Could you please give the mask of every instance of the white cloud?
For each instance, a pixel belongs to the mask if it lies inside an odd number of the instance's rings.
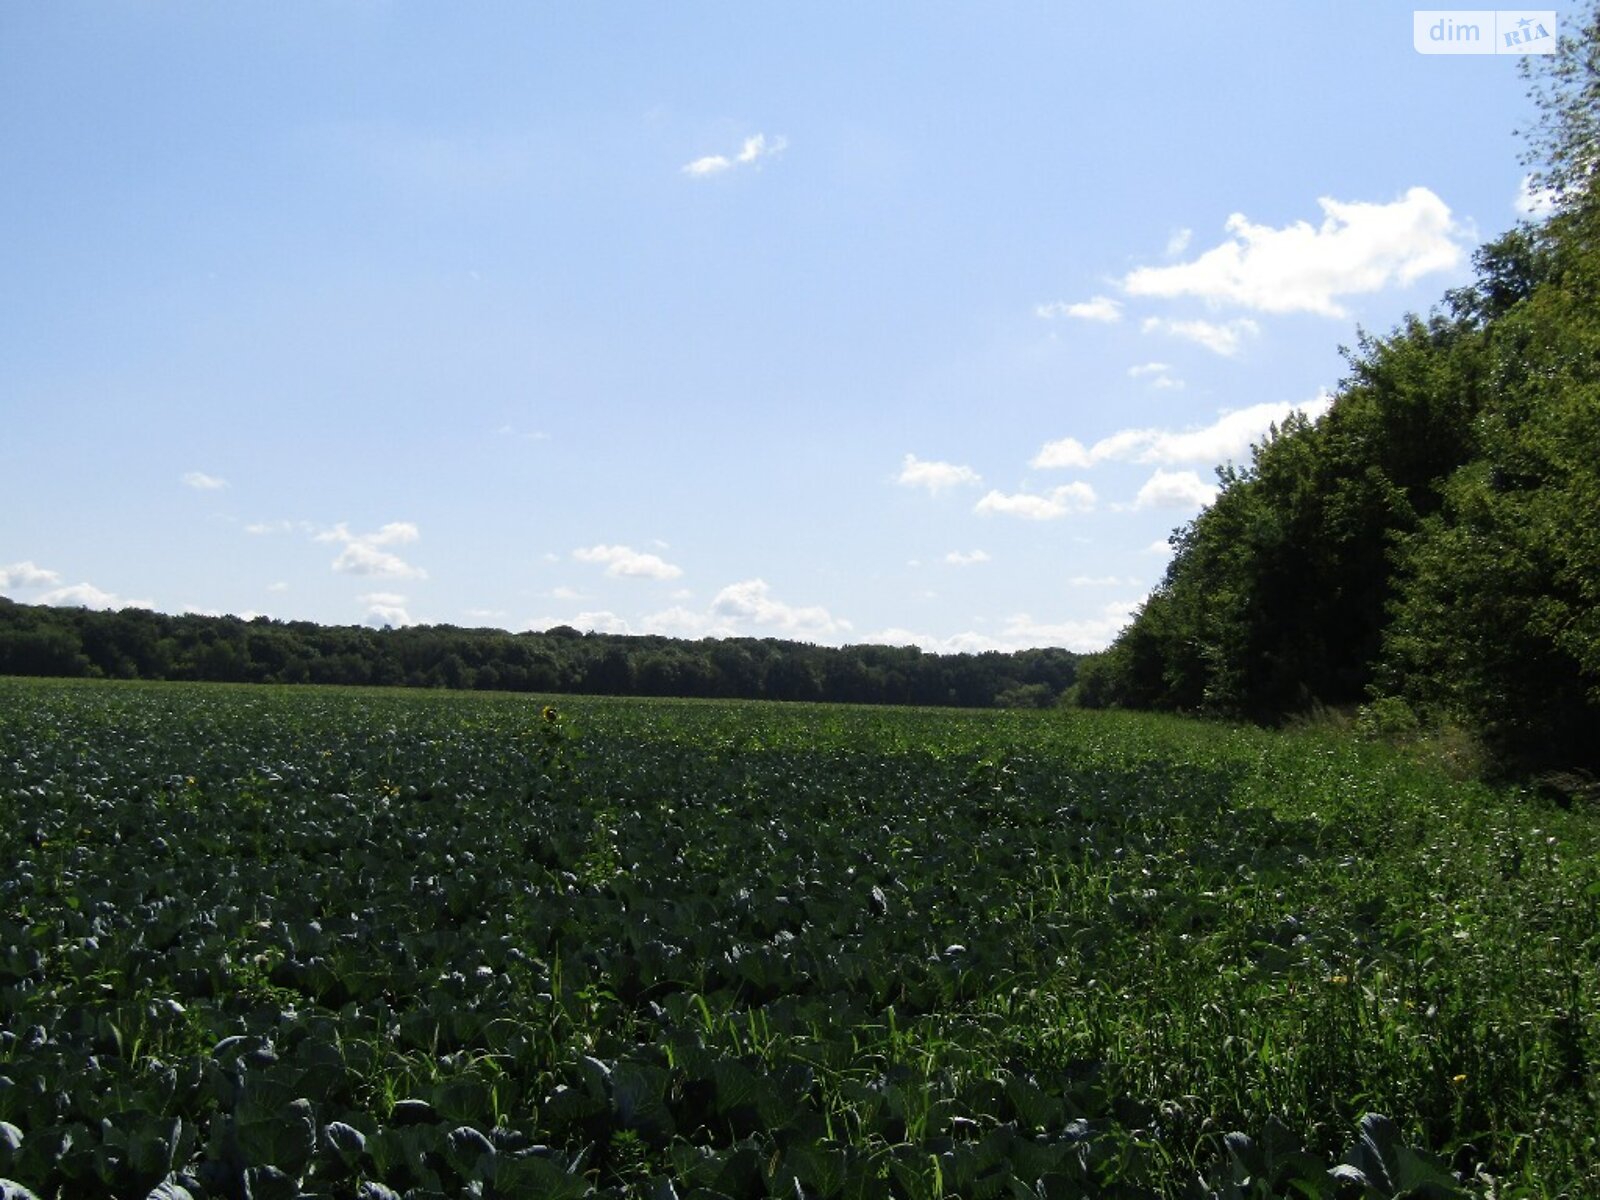
[[[1036,469],[1066,468],[1071,469],[1090,468],[1099,460],[1095,453],[1075,438],[1067,437],[1046,444],[1029,464]]]
[[[625,618],[608,610],[580,612],[573,616],[561,617],[544,616],[532,618],[527,624],[527,629],[546,630],[559,626],[569,626],[584,632],[627,634],[635,632]]]
[[[1218,491],[1217,485],[1206,483],[1193,471],[1170,472],[1158,469],[1140,489],[1133,504],[1134,509],[1164,508],[1183,509],[1197,509],[1211,503]]]
[[[268,586],[268,591],[276,593],[282,593],[289,590],[289,584],[285,581],[276,581]]]
[[[1182,389],[1185,385],[1183,381],[1173,375],[1171,365],[1159,362],[1150,362],[1129,367],[1127,373],[1133,379],[1146,379],[1151,387],[1159,389]]]
[[[665,561],[657,555],[635,551],[631,547],[620,545],[597,545],[592,547],[575,549],[572,553],[574,558],[581,562],[606,564],[606,574],[613,577],[642,578],[661,580],[676,578],[682,575],[681,568]]]
[[[1521,217],[1535,220],[1545,218],[1555,211],[1556,204],[1554,193],[1534,187],[1533,175],[1529,174],[1524,176],[1520,182],[1517,194],[1513,201],[1513,209]]]
[[[359,543],[373,546],[415,542],[421,537],[418,528],[413,522],[392,522],[384,525],[377,532],[369,534],[351,534],[345,522],[340,522],[331,529],[317,534],[313,540],[321,542]]]
[[[1047,443],[1029,464],[1036,468],[1086,468],[1104,461],[1174,464],[1179,463],[1217,463],[1244,458],[1253,444],[1263,441],[1272,425],[1282,425],[1292,413],[1302,413],[1315,422],[1332,406],[1332,396],[1324,391],[1312,400],[1299,403],[1264,403],[1225,413],[1209,426],[1181,432],[1154,428],[1122,430],[1101,439],[1089,448],[1073,437]]]
[[[190,471],[182,476],[182,481],[186,486],[198,490],[217,490],[227,487],[227,480],[198,471]]]
[[[1222,356],[1231,357],[1238,353],[1246,336],[1256,336],[1260,327],[1250,318],[1239,318],[1222,324],[1199,319],[1178,319],[1147,317],[1140,326],[1144,333],[1160,332],[1194,342]]]
[[[990,561],[990,556],[984,551],[979,549],[968,552],[953,551],[945,555],[944,560],[947,564],[962,566],[973,565]]]
[[[901,485],[911,487],[924,486],[933,494],[949,486],[981,484],[981,477],[969,467],[944,462],[919,460],[915,455],[907,453],[904,458],[902,468],[895,481]]]
[[[1087,301],[1072,303],[1060,301],[1037,305],[1035,311],[1036,316],[1047,319],[1065,317],[1113,324],[1121,319],[1121,304],[1116,299],[1097,295]]]
[[[346,545],[332,564],[334,570],[341,573],[399,578],[427,578],[426,571],[407,563],[397,555],[380,549],[371,543],[357,541]]]
[[[639,632],[653,635],[693,639],[708,637],[725,637],[736,636],[738,632],[731,624],[716,621],[709,613],[676,605],[641,619]]]
[[[1170,235],[1165,248],[1166,253],[1168,257],[1174,257],[1184,252],[1188,247],[1192,239],[1192,230],[1188,228],[1181,228],[1176,230]]]
[[[31,561],[22,561],[0,568],[0,588],[45,586],[60,583],[61,577],[58,572],[41,568]]]
[[[1077,652],[1091,652],[1105,648],[1132,619],[1142,600],[1114,600],[1102,607],[1098,615],[1087,618],[1054,622],[1038,622],[1026,613],[1008,618],[1000,636],[1015,647],[1058,646]]]
[[[401,627],[417,623],[405,609],[406,597],[400,594],[385,592],[372,592],[357,597],[366,608],[362,623],[375,627],[388,626]]]
[[[745,139],[736,160],[739,164],[752,164],[762,158],[779,154],[787,147],[787,138],[778,135],[769,143],[765,135],[760,132]]]
[[[682,168],[683,172],[692,176],[707,176],[728,170],[732,165],[731,160],[721,155],[709,155],[693,160]]]
[[[682,167],[682,172],[693,177],[706,177],[723,173],[737,166],[749,166],[757,164],[763,159],[778,155],[787,147],[787,138],[778,135],[769,141],[764,133],[758,133],[744,139],[740,148],[733,158],[720,154],[707,155],[693,160]]]
[[[1068,585],[1074,587],[1131,586],[1137,586],[1139,581],[1131,577],[1122,577],[1111,575],[1097,577],[1091,576],[1076,576],[1068,579]]]
[[[86,582],[53,590],[38,597],[34,603],[66,607],[81,607],[93,609],[154,608],[153,601],[146,599],[126,599]]]
[[[880,630],[864,636],[863,643],[898,646],[913,645],[934,653],[982,653],[988,651],[1004,652],[1055,645],[1077,652],[1092,652],[1105,648],[1128,623],[1141,600],[1119,600],[1106,605],[1094,616],[1051,622],[1037,621],[1026,613],[1007,617],[999,633],[987,633],[969,630],[945,636],[931,635],[897,627]]]
[[[833,617],[825,608],[818,606],[792,606],[773,597],[769,584],[758,578],[728,585],[714,597],[710,606],[711,613],[739,624],[779,630],[789,635],[806,636],[820,636],[836,633],[850,628],[849,622]]]
[[[1280,229],[1251,223],[1241,212],[1231,215],[1224,226],[1231,237],[1187,263],[1135,269],[1121,283],[1130,295],[1164,297],[1195,296],[1213,303],[1224,302],[1270,313],[1310,312],[1332,317],[1347,316],[1337,297],[1375,292],[1393,284],[1407,285],[1427,274],[1455,268],[1462,260],[1461,231],[1444,202],[1428,188],[1414,187],[1393,203],[1344,202],[1325,197],[1317,201],[1324,214],[1320,227],[1301,220]]]
[[[1087,512],[1095,508],[1097,497],[1090,484],[1079,481],[1059,486],[1043,495],[1029,493],[1005,494],[993,489],[977,502],[974,511],[981,514],[999,514],[1034,520],[1056,519],[1071,513]]]
[[[1154,555],[1169,557],[1173,554],[1173,548],[1168,538],[1162,538],[1153,542],[1147,547],[1145,552]]]
[[[344,548],[331,565],[335,571],[348,574],[421,579],[427,578],[427,571],[406,562],[397,555],[380,547],[417,541],[420,537],[418,526],[409,522],[390,522],[371,534],[352,534],[343,521],[313,536],[314,541],[326,543],[342,543]]]
[[[760,633],[800,639],[819,639],[851,629],[849,622],[832,618],[821,608],[797,609],[774,600],[768,592],[759,598],[762,603],[751,605],[747,594],[723,603],[721,612],[716,609],[721,593],[709,609],[694,609],[679,604],[629,621],[613,613],[583,614],[567,622],[581,628],[595,628],[608,632],[663,636],[686,639],[727,638]],[[748,584],[734,584],[730,589],[745,589]]]

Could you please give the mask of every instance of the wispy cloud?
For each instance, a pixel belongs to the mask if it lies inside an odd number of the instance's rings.
[[[195,490],[219,490],[227,487],[228,485],[225,479],[199,471],[189,471],[182,476],[183,484]]]
[[[758,133],[752,136],[745,138],[739,150],[731,156],[723,154],[715,154],[699,157],[681,167],[682,172],[693,177],[707,177],[717,175],[738,167],[757,165],[761,160],[781,154],[788,144],[784,136],[776,136],[769,141],[765,133]]]
[[[1170,298],[1189,296],[1270,313],[1310,312],[1332,317],[1347,316],[1339,297],[1376,292],[1394,284],[1407,285],[1427,274],[1453,269],[1464,259],[1463,236],[1447,205],[1428,188],[1414,187],[1391,203],[1344,202],[1325,197],[1318,200],[1324,218],[1318,227],[1302,220],[1281,228],[1253,223],[1240,212],[1229,217],[1225,225],[1229,237],[1190,262],[1133,270],[1121,281],[1129,295]]]
[[[1193,342],[1224,357],[1233,357],[1240,351],[1245,338],[1259,335],[1259,325],[1249,318],[1239,318],[1222,324],[1199,319],[1178,319],[1147,317],[1140,326],[1144,333],[1159,332]]]
[[[1178,390],[1184,388],[1184,381],[1173,375],[1170,365],[1160,362],[1150,362],[1129,367],[1127,373],[1131,378],[1145,380],[1151,388],[1167,390]]]
[[[625,545],[601,545],[575,549],[572,553],[574,559],[586,563],[606,565],[606,575],[615,577],[663,580],[677,578],[683,573],[680,567],[667,562],[657,555],[637,551]]]
[[[969,552],[952,551],[945,555],[944,560],[947,564],[963,567],[983,563],[990,561],[990,557],[984,550],[976,549]]]
[[[910,487],[926,487],[931,494],[949,487],[980,484],[982,478],[968,466],[936,461],[919,460],[914,454],[907,453],[904,458],[901,470],[895,480],[900,485]]]
[[[1074,513],[1090,512],[1095,506],[1097,501],[1095,490],[1088,484],[1080,481],[1059,486],[1044,494],[1024,493],[1006,494],[993,489],[977,502],[973,511],[985,515],[997,514],[1033,520],[1052,520]]]
[[[1154,428],[1122,430],[1099,440],[1090,447],[1071,437],[1047,443],[1029,463],[1036,469],[1064,468],[1082,469],[1107,461],[1171,464],[1186,463],[1217,463],[1244,458],[1252,446],[1263,440],[1273,425],[1281,425],[1295,412],[1315,421],[1332,406],[1332,396],[1323,391],[1314,399],[1299,403],[1264,403],[1226,413],[1208,426],[1182,431]]]
[[[887,628],[863,636],[866,643],[888,645],[914,645],[934,653],[982,653],[988,651],[1006,652],[1037,647],[1056,646],[1082,653],[1097,651],[1106,647],[1129,622],[1140,601],[1130,599],[1110,602],[1089,617],[1041,622],[1025,612],[1005,618],[997,632],[970,630],[942,636],[922,633],[903,628]]]
[[[1113,298],[1098,295],[1087,301],[1071,303],[1059,301],[1036,305],[1034,310],[1037,317],[1048,319],[1064,317],[1107,323],[1114,323],[1121,320],[1121,303]]]
[[[706,609],[694,609],[679,605],[632,619],[609,610],[583,611],[567,618],[539,617],[529,622],[529,628],[544,629],[563,624],[587,631],[629,634],[652,634],[684,638],[727,637],[761,634],[806,639],[827,639],[845,635],[853,626],[821,605],[793,605],[777,597],[764,579],[756,578],[730,584],[718,591]]]

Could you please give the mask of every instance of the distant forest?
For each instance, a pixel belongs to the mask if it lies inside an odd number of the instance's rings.
[[[1079,656],[1059,649],[936,655],[915,648],[866,645],[835,648],[772,639],[733,638],[691,640],[581,632],[568,626],[523,633],[436,625],[386,629],[185,614],[177,617],[133,608],[110,612],[24,605],[0,597],[0,674],[260,683],[372,685],[559,693],[753,699],[966,707],[1048,707],[1074,685]]]

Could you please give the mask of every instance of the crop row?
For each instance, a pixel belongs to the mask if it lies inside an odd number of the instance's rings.
[[[1537,1175],[1548,1151],[1592,1172],[1592,1142],[1538,1140],[1594,1111],[1594,955],[1594,862],[1567,850],[1587,825],[1530,833],[1503,800],[1486,839],[1445,852],[1445,792],[1389,796],[1325,747],[1282,752],[1253,735],[1217,740],[1097,717],[1069,728],[1050,716],[584,701],[555,712],[520,698],[190,687],[0,684],[0,789],[9,813],[0,846],[11,868],[0,889],[0,1173],[42,1196],[563,1195],[731,1196],[1244,1195],[1261,1186],[1399,1194],[1401,1175],[1450,1195],[1481,1172]],[[1474,973],[1513,943],[1489,922],[1510,922],[1524,979],[1515,995]],[[1545,1129],[1495,1128],[1539,1095]],[[1492,851],[1497,875],[1465,889]]]

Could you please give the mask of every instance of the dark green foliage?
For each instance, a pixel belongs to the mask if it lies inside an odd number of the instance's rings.
[[[1255,448],[1248,467],[1223,469],[1216,503],[1174,536],[1175,555],[1164,580],[1114,646],[1086,668],[1076,696],[1083,705],[1165,708],[1277,721],[1317,706],[1352,706],[1377,697],[1398,697],[1430,724],[1459,725],[1481,741],[1499,769],[1600,768],[1600,209],[1592,202],[1599,15],[1591,14],[1579,38],[1544,68],[1546,180],[1561,191],[1558,213],[1541,226],[1523,226],[1479,251],[1477,284],[1449,295],[1445,312],[1408,321],[1385,339],[1363,338],[1331,409],[1314,425],[1294,417]]]
[[[21,605],[0,597],[0,674],[191,681],[437,687],[466,690],[979,707],[1050,706],[1074,683],[1078,655],[1054,648],[947,655],[926,654],[917,648],[866,645],[837,648],[773,639],[680,640],[654,636],[586,635],[563,625],[538,634],[437,626],[376,629],[197,615],[172,616],[134,609],[106,612]]]
[[[576,698],[559,702],[454,693],[4,680],[0,693],[0,1173],[46,1200],[266,1196],[921,1196],[1212,1197],[1598,1194],[1600,975],[1593,934],[1600,893],[1600,834],[1591,815],[1428,774],[1380,746],[1127,714],[944,711]]]

